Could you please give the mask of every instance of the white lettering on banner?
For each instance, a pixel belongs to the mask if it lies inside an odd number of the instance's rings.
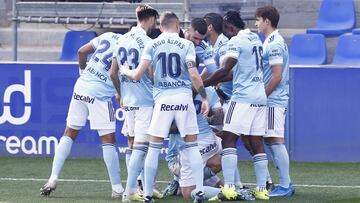
[[[115,116],[118,121],[124,121],[125,119],[125,117],[124,110],[120,108],[118,108],[117,110],[116,108],[115,115]]]
[[[21,139],[21,140],[16,136],[10,136],[8,137],[0,136],[0,141],[3,141],[5,144],[6,151],[11,154],[19,154],[20,150],[25,154],[43,155],[43,148],[45,145],[45,154],[47,155],[51,154],[51,150],[52,148],[54,152],[59,142],[57,138],[52,136],[48,137],[42,136],[36,141],[32,136],[26,136]]]
[[[30,119],[31,113],[31,106],[24,106],[24,114],[20,117],[15,117],[11,114],[10,103],[11,95],[15,92],[21,92],[24,96],[24,100],[25,104],[30,104],[31,102],[31,71],[29,70],[25,70],[24,73],[24,85],[20,84],[15,84],[8,86],[5,90],[3,99],[4,105],[3,109],[3,113],[0,117],[0,124],[2,124],[6,122],[7,121],[12,124],[15,125],[20,125],[24,124]]]

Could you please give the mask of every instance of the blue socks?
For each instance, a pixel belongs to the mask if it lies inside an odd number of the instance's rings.
[[[103,157],[109,176],[112,187],[112,188],[115,192],[122,193],[123,191],[123,189],[121,185],[120,173],[119,160],[117,151],[115,145],[110,143],[107,143],[102,145],[103,153]]]
[[[156,175],[157,173],[159,158],[160,150],[161,152],[162,143],[160,143],[150,142],[149,147],[148,154],[146,155],[144,167],[145,180],[144,183],[144,196],[152,196],[153,194],[153,187],[155,180]]]
[[[68,136],[65,135],[60,138],[60,141],[56,149],[55,154],[53,160],[51,176],[50,175],[49,181],[52,182],[57,180],[59,176],[65,161],[69,154],[70,154],[73,142],[73,140]]]
[[[271,144],[273,145],[269,145],[269,147],[272,153],[273,159],[277,169],[279,176],[279,185],[285,188],[288,188],[291,182],[289,172],[289,158],[288,153],[284,144]]]
[[[256,179],[256,184],[260,191],[266,189],[266,184],[268,169],[268,162],[266,153],[260,153],[253,156],[253,162],[255,171]]]
[[[182,151],[183,151],[186,157],[188,157],[189,162],[192,172],[193,178],[195,179],[196,187],[195,191],[197,192],[200,191],[204,192],[204,187],[203,183],[204,179],[203,167],[203,163],[201,155],[199,151],[197,140],[192,142],[186,142],[185,147]]]
[[[132,154],[129,162],[129,166],[126,189],[126,194],[131,194],[135,192],[137,183],[137,178],[141,173],[143,169],[144,165],[145,157],[148,150],[148,145],[144,144],[134,144]]]
[[[237,149],[235,148],[224,148],[222,152],[222,167],[224,179],[224,183],[227,187],[235,185],[235,173],[237,166]]]
[[[127,171],[129,171],[129,163],[132,153],[132,149],[128,147],[126,150],[125,157]]]

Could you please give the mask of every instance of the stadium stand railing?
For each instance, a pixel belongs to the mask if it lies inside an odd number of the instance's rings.
[[[49,23],[72,24],[111,24],[117,25],[132,24],[136,22],[135,10],[139,3],[113,2],[98,2],[94,3],[86,2],[64,2],[51,1],[47,2],[17,2],[16,4],[17,16],[13,19],[19,22],[38,23]],[[182,22],[186,21],[184,3],[174,2],[176,3],[147,3],[151,6],[155,8],[160,12],[170,10],[176,14]]]
[[[78,57],[77,53],[79,48],[90,41],[92,39],[97,36],[96,32],[88,31],[68,31],[65,36],[63,43],[61,55],[59,58],[60,61],[75,61],[79,58]]]
[[[339,65],[348,65],[359,66],[360,64],[360,48],[359,50],[360,44],[360,35],[349,35],[345,34],[339,37],[337,45],[335,51],[334,59],[332,64]]]
[[[307,29],[307,33],[313,33],[323,34],[328,37],[332,37],[339,36],[347,32],[351,32],[355,25],[356,20],[355,13],[355,5],[353,0],[323,0],[321,4],[316,27]]]
[[[297,34],[293,36],[291,44],[289,51],[290,59],[290,64],[321,65],[326,63],[327,59],[327,51],[326,40],[323,34]]]

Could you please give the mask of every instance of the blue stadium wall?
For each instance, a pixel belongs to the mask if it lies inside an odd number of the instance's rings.
[[[320,67],[304,67],[298,66],[291,68],[291,96],[286,129],[286,143],[292,160],[307,161],[354,162],[360,162],[360,68],[333,67],[329,68]],[[0,63],[0,123],[0,156],[53,156],[54,149],[63,133],[65,127],[67,111],[76,79],[78,75],[77,65],[72,63]],[[88,123],[81,132],[72,149],[70,157],[102,157],[100,141],[97,132],[89,130]],[[117,143],[121,156],[124,156],[127,140],[120,132],[124,118],[121,109],[116,109],[117,125]],[[251,158],[239,142],[239,159],[245,159]],[[166,154],[165,144],[161,156]]]

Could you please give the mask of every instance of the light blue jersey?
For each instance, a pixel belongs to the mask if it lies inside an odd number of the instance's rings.
[[[139,27],[133,27],[130,31],[123,36],[122,40],[119,41],[119,44],[114,53],[113,57],[115,57],[119,65],[123,65],[126,61],[131,69],[136,68],[139,63],[145,47],[145,45],[152,39],[146,35],[146,31]],[[153,99],[152,90],[153,84],[148,71],[146,71],[142,78],[138,81],[132,80],[126,76],[122,75],[120,77],[121,85],[121,98],[122,96],[124,106],[137,107],[151,107],[154,103]]]
[[[279,34],[278,30],[276,30],[268,36],[265,41],[263,47],[264,50],[263,55],[264,77],[265,86],[269,85],[272,75],[272,66],[280,64],[282,67],[282,79],[279,84],[274,90],[268,97],[268,106],[273,107],[288,107],[289,91],[289,60],[288,49],[283,37]]]
[[[164,32],[159,37],[151,41],[146,45],[142,58],[143,59],[152,61],[154,69],[154,85],[153,94],[155,100],[162,95],[172,95],[180,93],[185,93],[192,94],[192,85],[186,63],[186,61],[195,61],[195,49],[193,43],[188,40],[179,37],[178,33],[168,33]]]
[[[248,29],[244,30],[241,30],[237,35],[230,39],[228,43],[228,47],[226,57],[231,57],[237,59],[237,64],[233,68],[233,93],[231,99],[233,101],[241,103],[245,103],[259,105],[266,105],[267,100],[264,87],[262,67],[262,60],[261,56],[262,50],[262,44],[257,34],[253,33]]]
[[[212,48],[203,40],[199,45],[195,47],[195,51],[200,61],[200,63],[203,63],[207,69],[208,71],[212,73],[216,71],[217,67],[215,61],[214,62],[213,52]]]
[[[223,60],[227,50],[227,44],[229,40],[225,35],[221,34],[220,34],[217,39],[213,47],[214,55],[214,57],[217,67],[221,68],[220,67],[221,61]],[[220,88],[226,96],[226,97],[228,97],[223,99],[227,100],[231,98],[233,88],[232,81],[227,81],[229,82],[222,82],[220,86]],[[209,72],[209,74],[212,74],[212,72]]]
[[[80,90],[82,92],[95,97],[100,100],[110,100],[115,94],[115,89],[111,80],[109,71],[111,67],[111,58],[112,54],[116,47],[118,40],[123,36],[120,34],[116,34],[111,32],[107,32],[95,38],[90,41],[95,51],[82,74],[77,81],[74,89]]]
[[[203,99],[199,94],[195,96],[194,103],[197,115],[197,119],[199,131],[199,134],[197,135],[198,139],[200,139],[210,135],[213,136],[213,132],[204,116],[201,112],[201,108]],[[213,87],[206,87],[205,89],[208,97],[209,99],[209,105],[210,109],[221,108],[221,105],[220,100],[216,92]]]

